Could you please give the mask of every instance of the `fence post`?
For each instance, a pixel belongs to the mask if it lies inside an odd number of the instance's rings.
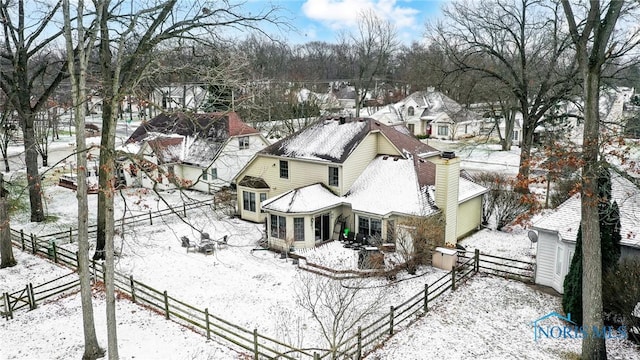
[[[253,330],[254,346],[254,360],[259,360],[258,343],[258,336],[257,329],[255,329]]]
[[[76,270],[80,271],[79,270],[80,266],[79,257],[79,252],[77,251],[75,252],[76,266]]]
[[[23,252],[25,249],[24,232],[22,228],[20,231],[21,244],[22,250]]]
[[[35,241],[35,236],[32,232],[30,235],[32,249],[32,253],[36,255],[37,249]]]
[[[153,225],[152,217],[152,213],[150,209],[149,211],[149,215],[150,225]]]
[[[56,263],[58,262],[57,253],[57,249],[55,239],[52,243],[52,249],[53,253],[54,263]]]
[[[135,287],[133,277],[132,275],[129,276],[131,291],[132,300],[135,304],[136,300],[135,291]]]
[[[475,249],[474,260],[474,271],[477,272],[479,271],[479,259],[480,251],[479,249]]]
[[[27,286],[27,294],[29,299],[30,307],[31,311],[32,310],[38,307],[37,306],[34,292],[32,283],[29,283]]]
[[[9,318],[13,319],[13,316],[10,301],[9,295],[6,291],[4,294],[4,300],[6,311],[6,319],[8,320]]]
[[[69,243],[73,243],[72,233],[72,229],[70,226],[69,233]]]
[[[452,276],[451,281],[452,287],[452,291],[455,291],[456,289],[456,269],[454,266],[451,271]]]
[[[210,340],[210,328],[209,313],[208,308],[205,308],[205,317],[206,329],[207,339]]]
[[[166,319],[170,319],[169,310],[168,295],[166,289],[163,294],[164,296],[165,315]]]
[[[94,284],[96,283],[98,279],[96,273],[97,275],[96,268],[96,264],[95,259],[92,259],[91,267],[93,271],[92,272],[93,285]]]
[[[361,359],[362,351],[362,331],[360,326],[358,327],[357,336],[357,345],[356,360],[360,360]]]
[[[428,293],[429,293],[428,289],[429,285],[427,284],[425,284],[424,297],[424,311],[427,312],[428,312]]]
[[[394,306],[390,306],[390,322],[389,335],[393,335],[394,321]]]

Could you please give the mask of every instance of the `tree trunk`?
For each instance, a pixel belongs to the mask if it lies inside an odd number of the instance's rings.
[[[24,125],[23,127],[25,154],[25,160],[27,171],[27,175],[31,213],[31,222],[40,222],[45,220],[42,203],[42,193],[40,177],[38,169],[38,155],[35,134],[32,119],[23,119],[22,121]],[[27,115],[29,118],[31,115]]]
[[[598,193],[597,184],[599,163],[598,162],[599,134],[599,88],[600,70],[590,67],[582,73],[584,77],[585,99],[585,116],[583,140],[583,158],[584,162],[582,178],[581,223],[583,232],[582,245],[583,264],[582,285],[583,323],[590,335],[585,337],[582,342],[582,353],[583,359],[606,359],[606,346],[604,337],[595,336],[593,329],[596,328],[602,330],[604,325],[603,320],[601,243],[598,210]]]
[[[0,173],[0,268],[3,268],[15,266],[17,263],[14,257],[10,234],[10,224],[7,206],[8,194],[4,188],[3,175]]]
[[[41,156],[43,165],[42,163],[43,168],[48,166],[48,154],[42,153]]]
[[[96,335],[93,308],[89,266],[88,214],[87,184],[86,179],[87,157],[86,141],[84,129],[85,125],[85,115],[83,103],[86,97],[86,71],[88,56],[82,46],[78,46],[78,62],[79,70],[76,75],[76,63],[73,58],[73,38],[71,32],[71,20],[69,0],[64,0],[63,8],[64,16],[65,36],[68,64],[72,87],[73,114],[75,119],[76,139],[77,148],[76,159],[78,165],[77,171],[77,189],[76,196],[77,200],[78,222],[78,269],[81,291],[81,302],[83,318],[84,349],[83,360],[93,360],[104,356],[104,351],[99,345]],[[84,39],[83,12],[83,0],[78,1],[77,38]],[[100,12],[96,17],[100,18]]]

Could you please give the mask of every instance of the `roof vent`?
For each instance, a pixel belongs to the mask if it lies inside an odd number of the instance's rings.
[[[456,157],[455,152],[451,151],[443,151],[441,155],[441,157],[447,159],[452,159]]]

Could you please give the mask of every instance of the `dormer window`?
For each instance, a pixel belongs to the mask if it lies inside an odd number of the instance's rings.
[[[410,106],[409,108],[408,106],[407,112],[408,116],[414,116],[415,112],[414,107]]]
[[[249,138],[248,136],[244,136],[244,137],[237,138],[239,139],[239,148],[240,150],[249,148]]]

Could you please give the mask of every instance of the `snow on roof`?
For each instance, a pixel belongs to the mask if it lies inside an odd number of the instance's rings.
[[[296,136],[284,142],[280,145],[280,149],[284,152],[284,156],[301,158],[322,159],[330,158],[333,159],[340,159],[345,151],[351,151],[347,147],[354,138],[366,128],[367,123],[363,121],[352,121],[341,124],[339,120],[327,120],[318,122],[303,130]]]
[[[289,191],[281,195],[264,201],[262,207],[266,210],[288,213],[303,213],[316,211],[332,207],[341,203],[343,199],[337,196],[323,185],[319,183],[311,185]]]
[[[561,204],[551,213],[541,219],[534,224],[533,228],[540,230],[556,231],[564,241],[575,242],[581,218],[581,202],[580,195],[576,194]]]
[[[474,182],[466,179],[461,176],[459,179],[459,185],[458,202],[461,203],[475,197],[487,192],[488,189],[481,185],[477,184]]]
[[[430,206],[426,188],[419,185],[413,159],[406,159],[388,156],[379,156],[373,160],[356,180],[345,196],[347,202],[351,202],[353,211],[358,211],[383,215],[393,212],[415,215],[428,215],[436,210]]]
[[[634,247],[640,247],[640,189],[634,184],[617,173],[612,172],[611,180],[612,182],[612,199],[617,202],[620,210],[621,234],[621,244]],[[581,200],[578,193],[556,208],[554,212],[544,217],[534,224],[534,228],[541,230],[548,230],[557,231],[563,240],[572,242],[576,241],[577,233],[581,218]]]

